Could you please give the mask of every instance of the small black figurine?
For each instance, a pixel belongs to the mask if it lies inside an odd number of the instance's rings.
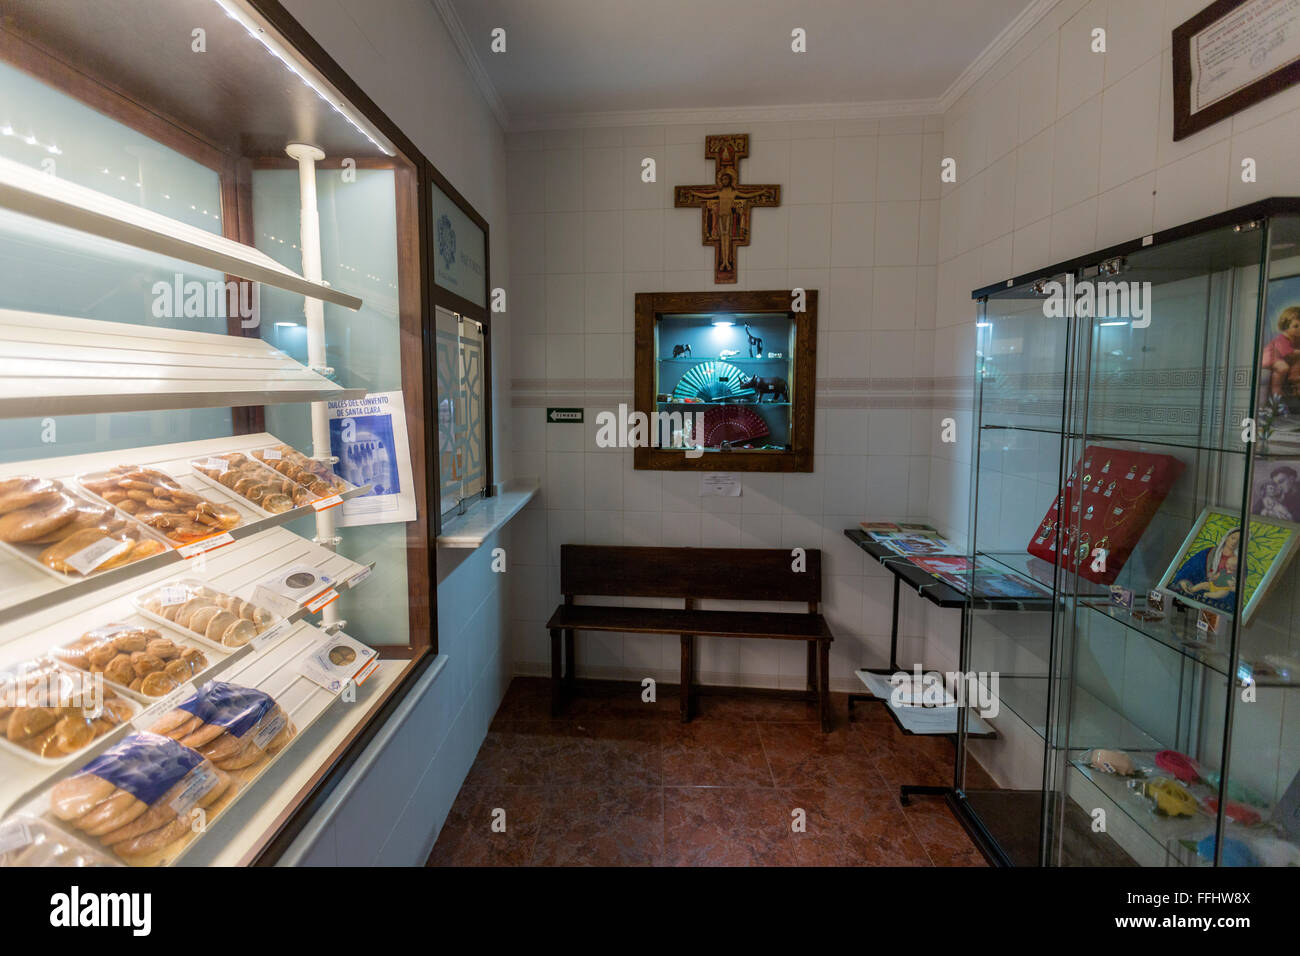
[[[762,338],[754,335],[750,330],[748,323],[743,326],[748,337],[749,347],[749,358],[762,358]]]
[[[673,349],[673,358],[677,358],[683,356],[692,356],[691,348],[689,344],[676,344]]]
[[[767,378],[753,376],[746,380],[742,380],[739,384],[741,388],[752,388],[756,394],[755,403],[761,403],[765,395],[772,395],[772,402],[788,402],[788,384],[785,379],[777,377]]]

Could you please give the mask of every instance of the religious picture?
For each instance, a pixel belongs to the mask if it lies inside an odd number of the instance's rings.
[[[1252,515],[1285,521],[1300,522],[1300,460],[1278,460],[1256,459],[1254,466],[1250,510]]]
[[[1300,448],[1300,275],[1270,281],[1268,285],[1266,328],[1259,362],[1258,437],[1264,449],[1276,449],[1280,446]]]
[[[1223,509],[1209,508],[1203,511],[1159,585],[1187,605],[1229,615],[1235,614],[1238,604],[1237,585],[1239,569],[1244,589],[1245,613],[1244,622],[1248,622],[1261,599],[1289,562],[1300,539],[1300,524],[1252,518],[1246,556],[1242,566],[1240,517]]]

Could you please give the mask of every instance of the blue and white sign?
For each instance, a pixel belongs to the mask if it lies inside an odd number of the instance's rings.
[[[441,287],[475,304],[487,308],[487,277],[484,233],[454,202],[434,185],[432,195],[434,222],[434,243],[435,282]]]

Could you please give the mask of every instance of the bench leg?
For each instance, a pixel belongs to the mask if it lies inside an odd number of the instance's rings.
[[[806,644],[806,689],[810,694],[818,690],[818,686],[816,677],[817,673],[817,649],[815,641],[808,641]]]
[[[553,628],[550,632],[551,642],[551,675],[552,681],[551,690],[552,694],[551,711],[552,717],[558,716],[561,708],[562,698],[562,667],[561,644],[561,630]]]
[[[680,719],[683,724],[691,720],[691,688],[693,677],[693,636],[682,634],[681,639],[680,710]]]
[[[822,728],[823,732],[830,732],[832,725],[829,690],[829,652],[830,642],[826,640],[817,641],[818,647],[818,694]]]
[[[567,686],[571,689],[576,679],[576,644],[575,631],[567,628],[564,632],[565,646],[565,671],[564,678]]]

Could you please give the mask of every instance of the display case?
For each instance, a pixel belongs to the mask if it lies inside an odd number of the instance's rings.
[[[764,292],[668,293],[636,295],[636,411],[645,417],[645,432],[635,444],[636,469],[690,469],[720,471],[812,471],[817,292],[800,290]]]
[[[995,860],[1018,865],[1285,865],[1300,862],[1300,696],[1295,549],[1300,528],[1300,253],[1300,202],[1275,198],[978,290],[976,394],[969,550],[1052,589],[1053,601],[1007,610],[971,609],[962,648],[962,670],[999,689],[997,739],[961,738],[958,805]],[[975,758],[1001,786],[978,786],[967,771]]]
[[[433,621],[426,428],[429,357],[424,342],[423,157],[275,3],[198,0],[101,5],[23,1],[7,5],[0,37],[0,270],[0,720],[0,865],[245,864],[275,860],[432,658]]]

